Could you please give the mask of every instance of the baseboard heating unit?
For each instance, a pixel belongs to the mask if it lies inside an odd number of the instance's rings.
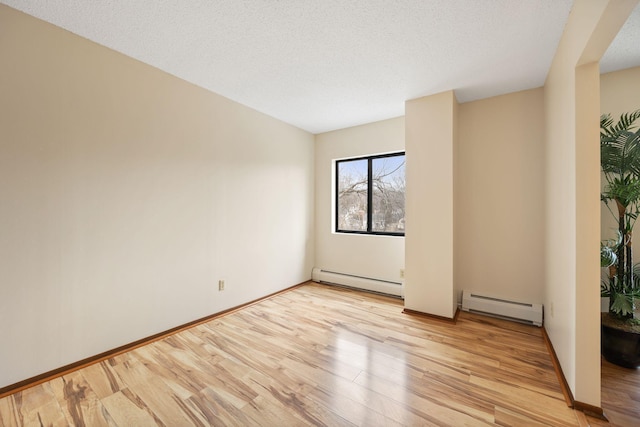
[[[312,273],[312,280],[315,282],[342,286],[364,290],[403,298],[403,286],[402,282],[396,282],[360,276],[329,271],[318,268],[313,268]]]
[[[468,291],[463,291],[462,310],[491,316],[533,325],[542,326],[543,318],[543,306],[539,304],[526,303],[506,300]]]

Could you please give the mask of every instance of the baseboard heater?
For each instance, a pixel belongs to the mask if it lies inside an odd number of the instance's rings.
[[[403,286],[402,282],[397,282],[384,280],[337,272],[325,270],[318,268],[313,268],[312,273],[312,280],[315,282],[342,286],[364,290],[403,298]]]
[[[463,291],[462,310],[491,316],[533,325],[542,326],[543,318],[543,308],[541,304],[526,303],[506,300],[468,291]]]

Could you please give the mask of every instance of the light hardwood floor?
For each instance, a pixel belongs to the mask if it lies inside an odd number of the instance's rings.
[[[592,426],[615,427],[640,426],[640,369],[633,370],[617,366],[602,359],[602,380],[601,391],[602,407],[610,423],[590,418],[589,421]]]
[[[539,328],[462,313],[456,325],[402,313],[402,302],[391,298],[310,283],[129,352],[15,394],[0,400],[0,426],[192,426],[222,425],[247,426],[297,426],[308,425],[347,426],[472,426],[480,425],[525,426],[579,426],[577,414],[566,405]]]

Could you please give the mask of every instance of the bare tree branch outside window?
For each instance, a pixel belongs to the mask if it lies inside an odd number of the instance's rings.
[[[391,155],[375,156],[350,160],[337,161],[337,206],[336,219],[337,231],[389,234],[404,234],[405,200],[405,158],[404,153]]]

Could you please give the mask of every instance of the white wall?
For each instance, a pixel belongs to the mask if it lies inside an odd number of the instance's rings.
[[[334,232],[333,220],[334,216],[334,160],[344,158],[392,152],[404,151],[404,117],[392,119],[316,135],[315,151],[316,193],[315,235],[316,241],[315,266],[326,270],[355,275],[397,282],[402,280],[400,276],[400,269],[404,268],[404,238],[395,236],[354,235]]]
[[[309,279],[314,257],[313,223],[314,189],[314,136],[0,4],[0,192],[0,344],[0,388],[25,379],[213,313],[247,302]],[[217,292],[217,279],[226,279],[226,291]]]

